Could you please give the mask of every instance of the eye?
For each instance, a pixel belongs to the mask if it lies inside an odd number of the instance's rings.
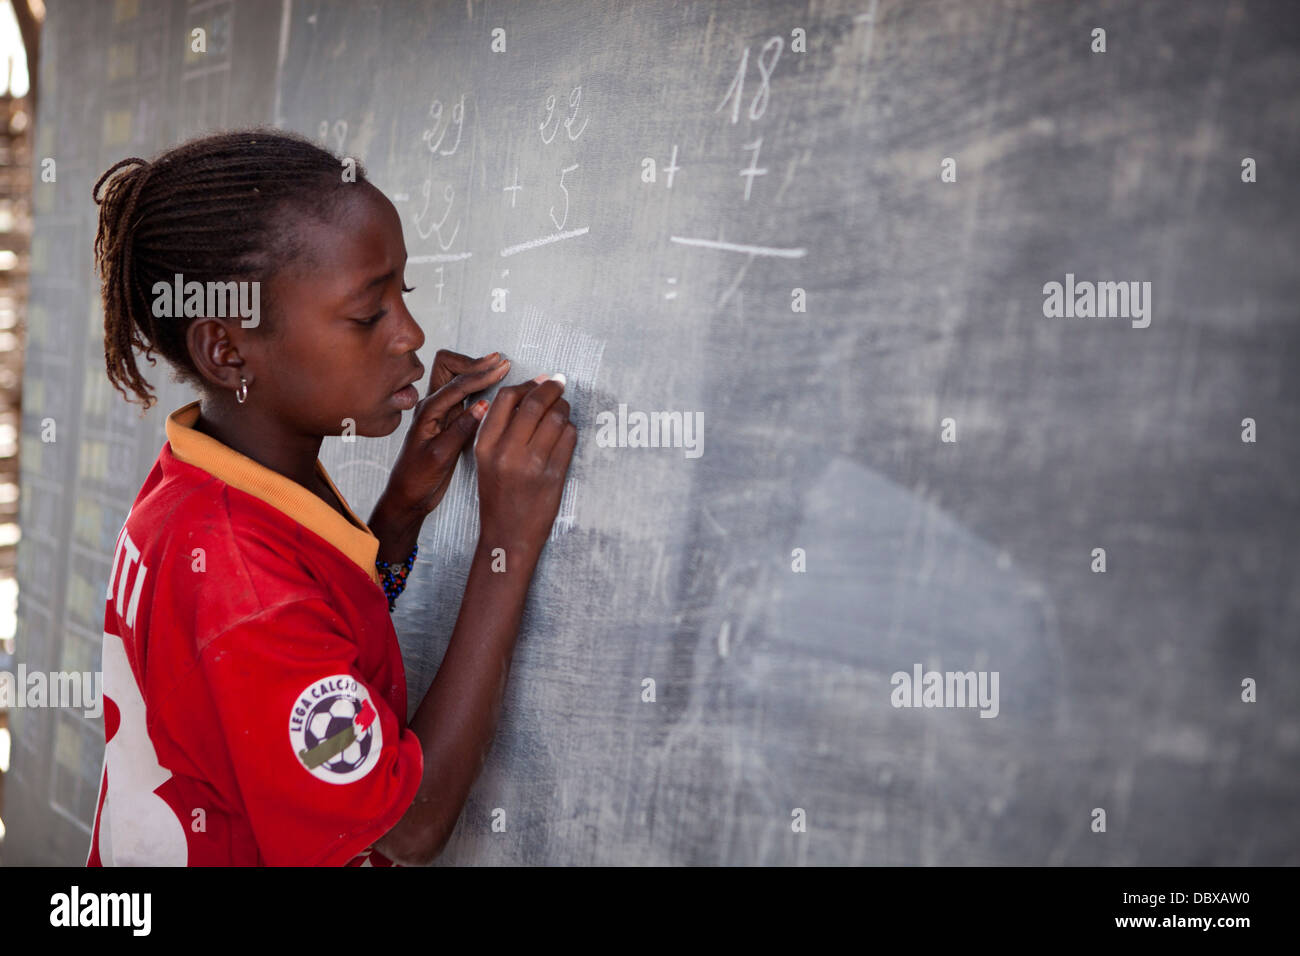
[[[364,319],[356,319],[357,324],[364,326],[372,326],[378,323],[387,313],[388,309],[383,309],[373,315]],[[404,283],[401,292],[408,293],[415,291],[415,287],[407,287]]]

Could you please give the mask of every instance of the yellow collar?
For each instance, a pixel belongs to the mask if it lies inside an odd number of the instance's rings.
[[[320,460],[316,460],[316,470],[337,497],[355,524],[351,523],[313,492],[194,428],[200,412],[200,402],[196,400],[172,412],[166,419],[165,431],[175,457],[269,504],[327,541],[365,570],[377,585],[380,579],[375,564],[379,543],[377,538],[355,514],[333,483]]]

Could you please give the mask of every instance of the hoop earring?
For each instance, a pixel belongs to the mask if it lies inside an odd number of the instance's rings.
[[[241,386],[234,392],[238,403],[243,404],[246,400],[248,388],[245,378],[241,375]]]

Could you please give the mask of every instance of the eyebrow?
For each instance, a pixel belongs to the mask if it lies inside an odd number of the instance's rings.
[[[361,298],[369,293],[371,289],[388,282],[394,276],[395,272],[391,270],[383,275],[375,277],[359,288],[353,291],[349,297],[349,301]]]
[[[391,270],[386,273],[375,277],[370,280],[364,285],[352,292],[348,297],[348,301],[354,301],[367,295],[371,290],[377,286],[385,284],[396,275],[396,270]],[[404,257],[403,264],[403,272],[407,262],[407,257]]]

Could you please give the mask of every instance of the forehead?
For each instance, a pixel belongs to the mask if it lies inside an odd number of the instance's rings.
[[[291,278],[310,281],[319,291],[332,296],[343,296],[355,291],[368,280],[393,270],[401,271],[406,255],[400,218],[392,203],[370,183],[357,183],[345,190],[329,217],[303,216],[296,225],[296,243],[303,254],[288,270]]]

